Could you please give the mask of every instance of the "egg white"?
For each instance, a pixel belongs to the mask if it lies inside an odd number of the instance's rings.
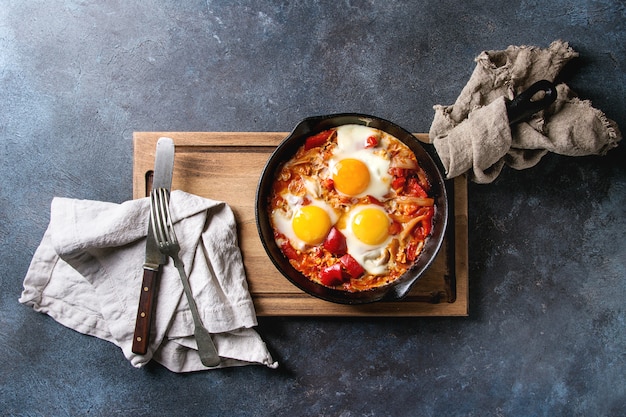
[[[388,172],[390,164],[390,160],[384,148],[380,146],[372,148],[365,148],[366,139],[370,136],[378,136],[378,131],[368,127],[360,125],[344,125],[337,128],[337,145],[334,149],[331,157],[328,162],[329,172],[333,172],[336,166],[341,160],[349,158],[360,160],[368,168],[370,176],[370,181],[366,189],[355,197],[359,198],[370,195],[382,201],[389,192],[392,178]]]
[[[346,214],[345,221],[342,219],[341,225],[339,229],[346,238],[347,248],[348,253],[364,268],[367,273],[374,275],[382,275],[388,272],[387,248],[391,242],[393,236],[389,236],[383,242],[377,245],[373,245],[367,244],[359,240],[355,235],[352,229],[352,224],[354,217],[362,210],[368,208],[374,208],[385,211],[380,206],[369,204],[356,206]]]

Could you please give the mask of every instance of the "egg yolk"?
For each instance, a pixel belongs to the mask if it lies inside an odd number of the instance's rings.
[[[364,208],[354,215],[351,226],[354,234],[359,240],[366,244],[373,245],[377,245],[382,243],[388,238],[389,220],[385,212],[384,211],[376,208]]]
[[[367,166],[361,161],[356,159],[348,158],[340,161],[336,164],[333,170],[333,177],[334,187],[341,193],[351,196],[358,195],[367,189],[370,181],[370,175]]]
[[[313,205],[309,205],[298,209],[293,218],[292,223],[293,230],[296,236],[303,241],[308,244],[314,245],[322,243],[326,236],[329,232],[331,227],[331,221],[327,212],[321,208]]]

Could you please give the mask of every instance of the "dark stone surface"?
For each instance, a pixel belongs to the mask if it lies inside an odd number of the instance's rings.
[[[581,54],[562,75],[570,86],[626,129],[626,6],[623,1],[449,1],[199,1],[8,1],[0,9],[0,174],[0,233],[4,247],[0,288],[0,415],[59,416],[67,415],[382,416],[615,416],[626,415],[626,242],[626,170],[624,144],[604,157],[570,158],[549,154],[534,168],[519,172],[507,170],[492,185],[470,185],[470,318],[355,319],[262,318],[258,330],[282,365],[278,370],[250,367],[177,376],[157,365],[134,370],[114,345],[76,333],[17,302],[29,262],[46,228],[53,195],[119,202],[131,199],[132,131],[287,131],[305,116],[345,111],[370,113],[389,119],[412,131],[428,131],[435,104],[452,104],[474,69],[474,59],[481,51],[522,44],[546,47],[555,39],[565,39]]]

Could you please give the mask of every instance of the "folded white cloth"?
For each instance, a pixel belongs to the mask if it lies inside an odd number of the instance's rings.
[[[210,369],[201,364],[193,334],[193,322],[179,275],[171,260],[162,268],[150,344],[146,355],[134,354],[131,349],[143,271],[143,264],[150,203],[148,198],[128,201],[121,204],[54,197],[51,206],[51,220],[43,239],[34,256],[26,276],[20,302],[50,316],[60,323],[79,332],[106,340],[120,347],[133,366],[140,367],[153,359],[175,373]],[[181,246],[180,252],[203,323],[211,333],[222,360],[220,367],[262,364],[272,368],[277,367],[262,339],[253,328],[257,323],[254,307],[248,288],[240,250],[238,245],[235,218],[228,204],[173,190],[171,197],[171,211],[176,233]]]

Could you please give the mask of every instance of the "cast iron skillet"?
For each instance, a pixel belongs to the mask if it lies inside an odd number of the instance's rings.
[[[390,121],[374,116],[355,113],[342,113],[307,118],[298,123],[291,133],[280,143],[267,162],[262,172],[256,192],[255,211],[257,226],[262,243],[268,255],[276,267],[289,281],[302,290],[312,295],[327,301],[344,304],[360,304],[378,301],[390,301],[402,299],[433,261],[442,245],[448,222],[449,208],[442,167],[430,145],[425,145],[418,141],[411,133]],[[427,239],[420,255],[414,264],[401,276],[390,284],[369,290],[354,292],[338,290],[321,285],[310,280],[295,269],[289,262],[275,242],[272,228],[267,210],[273,181],[282,164],[291,158],[308,137],[325,130],[347,124],[355,124],[368,126],[387,132],[407,145],[414,153],[420,166],[424,169],[431,183],[430,195],[435,199],[435,210],[431,235]],[[551,83],[541,80],[507,104],[510,125],[519,122],[551,104],[556,97],[556,91]],[[530,100],[539,91],[544,91],[545,95],[541,100],[535,101]],[[428,152],[425,147],[430,147]]]
[[[393,123],[377,117],[353,113],[346,113],[306,118],[300,122],[290,134],[277,148],[271,156],[262,172],[256,195],[256,219],[261,240],[270,258],[281,273],[295,285],[304,291],[325,300],[345,304],[358,304],[384,300],[394,300],[404,297],[413,284],[428,267],[436,256],[444,238],[448,215],[448,202],[443,177],[432,159],[414,136],[407,131]],[[435,210],[432,233],[426,241],[422,252],[412,267],[404,274],[391,284],[366,291],[350,292],[329,288],[312,281],[293,268],[274,241],[273,232],[267,211],[268,201],[275,175],[283,163],[290,159],[304,142],[306,138],[322,131],[346,124],[354,124],[363,125],[379,129],[392,135],[407,145],[414,153],[420,166],[424,169],[431,183],[431,195],[435,200]]]

